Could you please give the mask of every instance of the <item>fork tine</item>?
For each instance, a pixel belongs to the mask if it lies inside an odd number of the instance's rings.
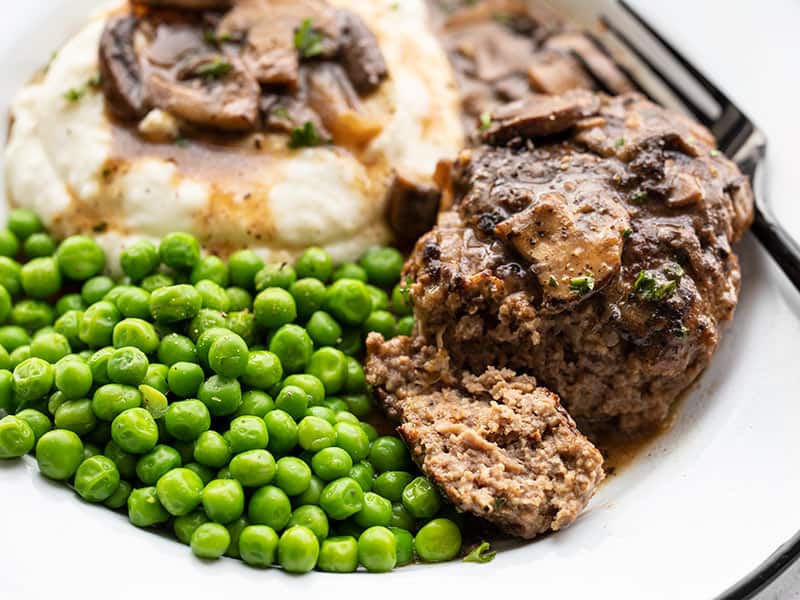
[[[698,121],[707,126],[711,126],[713,122],[713,118],[709,115],[692,100],[686,93],[664,74],[663,70],[634,43],[631,40],[623,31],[607,18],[604,16],[600,19],[606,27],[614,34],[616,38],[628,48],[638,59],[642,61],[659,80],[679,99]]]
[[[687,70],[708,93],[721,104],[726,105],[731,104],[731,101],[693,65],[688,61],[665,39],[657,32],[624,0],[619,0],[618,3],[621,8],[644,29],[662,45],[683,68]]]

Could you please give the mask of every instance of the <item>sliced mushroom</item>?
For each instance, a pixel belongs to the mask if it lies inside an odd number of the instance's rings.
[[[293,96],[285,96],[274,94],[266,94],[261,98],[260,107],[264,118],[265,128],[269,131],[287,134],[291,134],[294,130],[302,127],[307,123],[312,123],[321,139],[330,139],[330,134],[323,124],[318,114],[309,107],[304,100]]]
[[[138,19],[132,15],[110,18],[101,37],[99,52],[99,63],[104,92],[110,112],[119,118],[126,120],[134,120],[143,117],[148,111],[150,107],[145,95],[143,83],[143,66],[135,48],[134,38],[139,24]]]
[[[577,57],[583,67],[600,83],[602,88],[608,92],[617,95],[632,91],[634,87],[627,77],[601,47],[592,39],[580,32],[568,32],[549,38],[545,44],[546,48],[559,50],[566,54],[570,54]],[[594,85],[584,86],[589,90]]]
[[[536,53],[528,69],[528,74],[531,86],[538,92],[546,94],[562,94],[570,90],[579,88],[586,89],[593,89],[593,81],[580,66],[572,55],[555,49],[541,51]]]
[[[368,114],[341,66],[334,63],[324,62],[308,66],[307,74],[308,104],[321,118],[325,126],[332,134],[335,143],[343,146],[364,145],[381,132],[382,126],[380,121]]]
[[[147,79],[147,90],[153,104],[182,119],[203,126],[233,131],[247,131],[255,128],[258,120],[258,107],[260,91],[258,84],[234,58],[217,55],[206,55],[196,59],[176,72],[155,69]],[[224,68],[219,65],[230,65]]]
[[[435,186],[417,181],[400,173],[395,173],[390,187],[387,193],[387,221],[398,245],[404,249],[411,249],[418,239],[435,225],[442,194]]]
[[[221,10],[229,8],[232,2],[231,0],[134,0],[135,3],[158,7],[172,8],[194,10]]]
[[[557,134],[570,128],[579,120],[596,112],[599,106],[597,98],[589,92],[576,91],[563,96],[533,96],[528,99],[505,105],[494,111],[492,115],[492,123],[484,135],[485,140],[497,145],[505,144],[515,139],[529,139]]]
[[[284,85],[294,88],[298,85],[300,60],[304,51],[308,58],[317,57],[328,58],[334,56],[339,49],[340,28],[335,12],[320,1],[312,0],[239,0],[233,9],[222,20],[217,29],[217,37],[232,37],[243,40],[242,59],[246,67],[261,84]],[[295,41],[303,43],[303,39],[296,40],[296,34],[304,31],[314,43],[304,48],[299,48]]]
[[[339,17],[341,22],[343,37],[340,53],[341,62],[356,91],[362,94],[367,94],[377,89],[388,74],[387,67],[376,37],[359,15],[348,11],[339,11]]]

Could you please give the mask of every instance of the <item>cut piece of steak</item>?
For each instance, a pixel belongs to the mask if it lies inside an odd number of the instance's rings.
[[[424,472],[456,507],[490,521],[509,534],[526,538],[561,529],[572,523],[587,504],[603,477],[601,454],[581,433],[553,393],[537,386],[533,377],[491,367],[476,375],[452,368],[446,351],[407,337],[397,338],[385,342],[379,334],[371,334],[367,342],[369,357],[366,369],[367,377],[390,417],[400,423],[398,430],[407,443],[415,460]]]

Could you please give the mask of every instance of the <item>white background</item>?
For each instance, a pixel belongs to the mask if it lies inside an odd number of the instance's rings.
[[[453,565],[407,569],[391,575],[334,577],[317,574],[297,579],[275,572],[256,572],[228,560],[205,566],[188,556],[187,550],[163,538],[138,531],[102,509],[81,504],[66,490],[40,479],[33,464],[0,464],[0,599],[45,598],[179,598],[234,597],[377,595],[487,597],[514,590],[532,597],[665,598],[709,598],[730,586],[800,528],[800,385],[800,300],[750,237],[741,246],[745,283],[737,321],[713,366],[688,402],[678,426],[634,466],[605,486],[591,508],[573,528],[528,547],[503,554],[489,567]],[[717,81],[766,133],[769,139],[769,195],[778,215],[789,229],[800,237],[800,169],[797,114],[800,107],[800,3],[792,0],[641,0],[634,3],[697,64]],[[4,0],[0,28],[0,103],[6,105],[10,91],[27,78],[33,64],[44,62],[78,20],[64,17],[82,13],[91,0]],[[800,569],[796,567],[762,596],[771,599],[800,597]],[[31,33],[32,22],[42,23],[46,14],[53,18]]]

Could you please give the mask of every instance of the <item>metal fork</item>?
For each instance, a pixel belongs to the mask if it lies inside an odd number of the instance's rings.
[[[718,88],[657,32],[624,0],[596,0],[590,3],[583,0],[559,0],[556,5],[593,30],[597,30],[598,20],[601,26],[594,40],[599,48],[610,55],[625,71],[638,90],[660,104],[686,113],[710,129],[718,141],[720,150],[737,163],[743,173],[750,176],[755,194],[755,213],[752,232],[800,292],[800,246],[776,220],[766,201],[764,179],[764,160],[767,144],[765,136],[746,115]]]

